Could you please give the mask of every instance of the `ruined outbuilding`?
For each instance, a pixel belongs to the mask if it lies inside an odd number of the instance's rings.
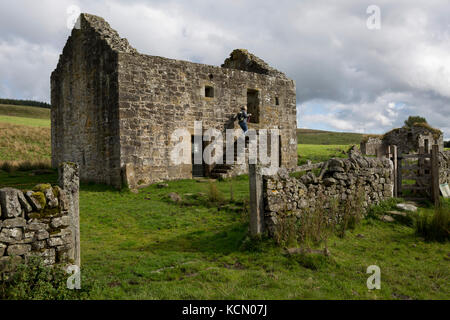
[[[443,134],[440,130],[433,128],[427,124],[417,123],[410,127],[403,127],[394,129],[379,137],[377,136],[368,136],[360,143],[361,152],[365,155],[370,155],[385,154],[387,146],[392,145],[397,146],[399,153],[406,154],[418,151],[420,147],[424,147],[424,153],[430,153],[432,145],[437,144],[441,153],[444,149]]]
[[[170,162],[170,153],[177,141],[171,141],[171,134],[178,128],[187,128],[194,139],[194,121],[202,121],[204,131],[212,127],[222,132],[229,128],[239,128],[234,118],[241,106],[246,105],[251,116],[249,129],[280,129],[280,158],[282,167],[294,168],[297,163],[296,112],[295,82],[245,50],[234,50],[221,67],[140,54],[102,18],[87,14],[81,14],[79,29],[74,28],[65,46],[57,67],[51,77],[52,161],[55,166],[62,161],[79,162],[81,180],[108,184],[119,187],[125,184],[131,186],[143,185],[162,180],[189,178],[220,172],[234,171],[232,167],[221,166],[219,170],[212,166],[188,164],[175,165]],[[191,153],[195,148],[191,144]]]

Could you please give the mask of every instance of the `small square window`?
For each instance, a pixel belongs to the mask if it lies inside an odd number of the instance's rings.
[[[214,88],[210,86],[205,86],[205,97],[210,97],[210,98],[214,97]]]
[[[279,98],[277,97],[275,97],[275,105],[279,105]]]

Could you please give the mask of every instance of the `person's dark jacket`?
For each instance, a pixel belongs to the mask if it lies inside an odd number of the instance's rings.
[[[245,110],[241,110],[237,115],[237,118],[239,123],[244,122],[246,123],[248,118],[249,118],[249,117]]]

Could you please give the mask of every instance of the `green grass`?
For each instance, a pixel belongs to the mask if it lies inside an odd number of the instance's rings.
[[[351,145],[323,145],[303,144],[299,144],[297,149],[298,151],[298,165],[306,164],[309,159],[313,163],[321,162],[326,161],[333,157],[346,158],[347,156],[347,151]]]
[[[106,186],[85,184],[81,186],[80,203],[81,252],[83,274],[98,284],[90,294],[91,299],[406,299],[448,299],[450,295],[449,260],[450,248],[448,243],[427,242],[415,234],[414,228],[397,223],[386,223],[373,219],[366,219],[344,238],[332,237],[328,242],[331,258],[313,255],[290,257],[270,240],[256,241],[248,239],[248,180],[246,175],[229,180],[216,182],[217,192],[209,183],[192,180],[171,181],[168,188],[159,189],[154,185],[141,189],[137,194],[125,191],[120,192]],[[31,126],[46,118],[32,113],[36,108],[29,108],[30,113],[9,108],[0,108],[0,117],[8,117],[21,123],[0,123],[0,160],[33,160],[50,158],[50,131],[48,127]],[[316,132],[305,136],[303,144],[298,147],[301,162],[305,164],[307,159],[318,162],[327,160],[331,157],[343,157],[350,144],[358,143],[355,136],[349,141],[350,134]],[[57,183],[57,174],[54,170],[47,174],[37,171],[17,171],[9,173],[0,170],[0,188],[10,186],[26,190],[41,182]],[[369,291],[366,286],[366,267],[376,264],[381,268],[381,290]],[[184,198],[180,204],[171,202],[166,195],[175,191]],[[324,143],[334,141],[333,145],[310,145],[309,143]],[[209,199],[215,199],[219,203],[210,203]],[[233,202],[230,194],[233,189]]]
[[[308,129],[297,129],[297,139],[299,144],[305,144],[328,145],[342,145],[359,144],[365,135],[357,133],[335,132],[318,130]]]
[[[49,109],[34,107],[0,105],[0,168],[6,162],[13,167],[17,167],[24,161],[31,162],[45,162],[49,163],[51,157],[50,118]]]
[[[32,107],[26,106],[22,106],[8,105],[0,104],[0,123],[16,125],[34,127],[39,127],[50,128],[50,110],[45,108]]]
[[[44,108],[26,106],[22,106],[10,105],[0,104],[0,115],[7,116],[11,116],[29,118],[50,120],[50,109]]]
[[[99,185],[82,185],[80,198],[82,267],[98,284],[89,296],[94,299],[406,299],[447,299],[450,295],[449,260],[450,246],[446,244],[425,241],[415,235],[413,228],[397,223],[387,223],[372,219],[366,219],[344,238],[333,237],[327,242],[332,257],[326,258],[316,255],[289,257],[269,239],[258,242],[248,240],[248,217],[243,208],[248,195],[248,181],[246,175],[230,180],[216,182],[219,192],[223,195],[225,203],[221,206],[208,204],[209,183],[190,180],[168,182],[169,188],[159,189],[154,185],[140,190],[138,194],[116,191],[108,187]],[[366,286],[367,277],[366,270],[369,265],[378,265],[381,269],[381,290],[369,291]],[[0,181],[7,181],[9,185],[28,185],[30,177],[23,173],[14,177],[0,171]],[[176,192],[184,198],[181,204],[172,203],[166,196],[171,192]],[[41,176],[33,182],[55,181],[56,175]],[[230,187],[233,183],[234,202],[230,202]]]
[[[0,123],[5,123],[9,124],[25,126],[34,127],[39,127],[50,128],[50,120],[42,119],[36,119],[25,117],[10,116],[0,115]]]

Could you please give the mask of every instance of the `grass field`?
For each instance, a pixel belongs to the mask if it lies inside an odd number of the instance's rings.
[[[351,145],[325,145],[303,144],[299,144],[297,148],[298,152],[298,165],[306,164],[309,159],[313,163],[322,162],[334,157],[341,158],[347,157],[347,152]]]
[[[80,216],[82,267],[83,283],[95,283],[89,297],[93,299],[448,299],[450,295],[450,247],[448,243],[428,242],[414,234],[414,229],[396,222],[389,223],[370,218],[366,219],[343,238],[333,236],[328,242],[330,258],[321,255],[289,256],[269,239],[258,242],[248,239],[248,177],[241,176],[230,180],[215,182],[224,200],[220,203],[211,203],[208,198],[210,183],[206,180],[185,180],[168,182],[169,187],[161,189],[154,185],[139,190],[137,194],[127,191],[119,191],[100,185],[82,184],[80,196]],[[14,124],[0,121],[0,160],[50,159],[50,128]],[[56,171],[43,174],[35,170],[6,172],[0,169],[0,188],[6,186],[28,189],[41,182],[57,183]],[[298,146],[300,161],[324,161],[331,157],[346,157],[345,152],[354,141],[349,142],[347,137],[330,145],[318,145],[302,144]],[[368,290],[366,268],[371,265],[378,265],[381,269],[381,290]],[[0,116],[23,118],[19,121],[32,121],[43,119],[37,116],[14,114],[0,109]],[[174,203],[167,197],[170,192],[177,192],[183,199],[182,203]]]
[[[449,244],[426,242],[414,234],[414,229],[397,223],[388,223],[373,219],[366,219],[352,232],[348,232],[344,238],[332,237],[328,242],[331,258],[313,254],[306,258],[288,256],[269,239],[256,244],[247,238],[248,224],[248,214],[244,208],[248,195],[248,181],[246,175],[231,180],[216,182],[225,200],[221,205],[208,202],[209,183],[192,180],[171,181],[168,188],[160,189],[153,185],[140,190],[138,194],[117,191],[105,186],[95,185],[82,185],[80,198],[82,271],[88,275],[82,281],[96,284],[90,295],[91,299],[446,299],[450,297]],[[0,181],[23,188],[39,181],[55,181],[57,175],[29,176],[24,173],[16,173],[15,178],[0,171]],[[366,268],[370,265],[378,265],[381,269],[381,290],[368,290],[366,286]],[[176,192],[184,198],[181,204],[171,202],[167,195],[171,192]],[[230,201],[230,188],[233,184],[234,200]]]
[[[24,161],[43,162],[49,163],[51,156],[50,128],[49,109],[33,107],[11,106],[0,105],[0,166],[6,161],[12,164],[16,164]]]
[[[36,107],[22,106],[8,105],[0,104],[0,115],[7,116],[11,116],[27,118],[50,120],[50,109]]]
[[[364,135],[357,133],[333,132],[319,130],[307,129],[297,129],[297,139],[299,144],[304,144],[327,145],[348,145],[355,144],[359,145]]]

